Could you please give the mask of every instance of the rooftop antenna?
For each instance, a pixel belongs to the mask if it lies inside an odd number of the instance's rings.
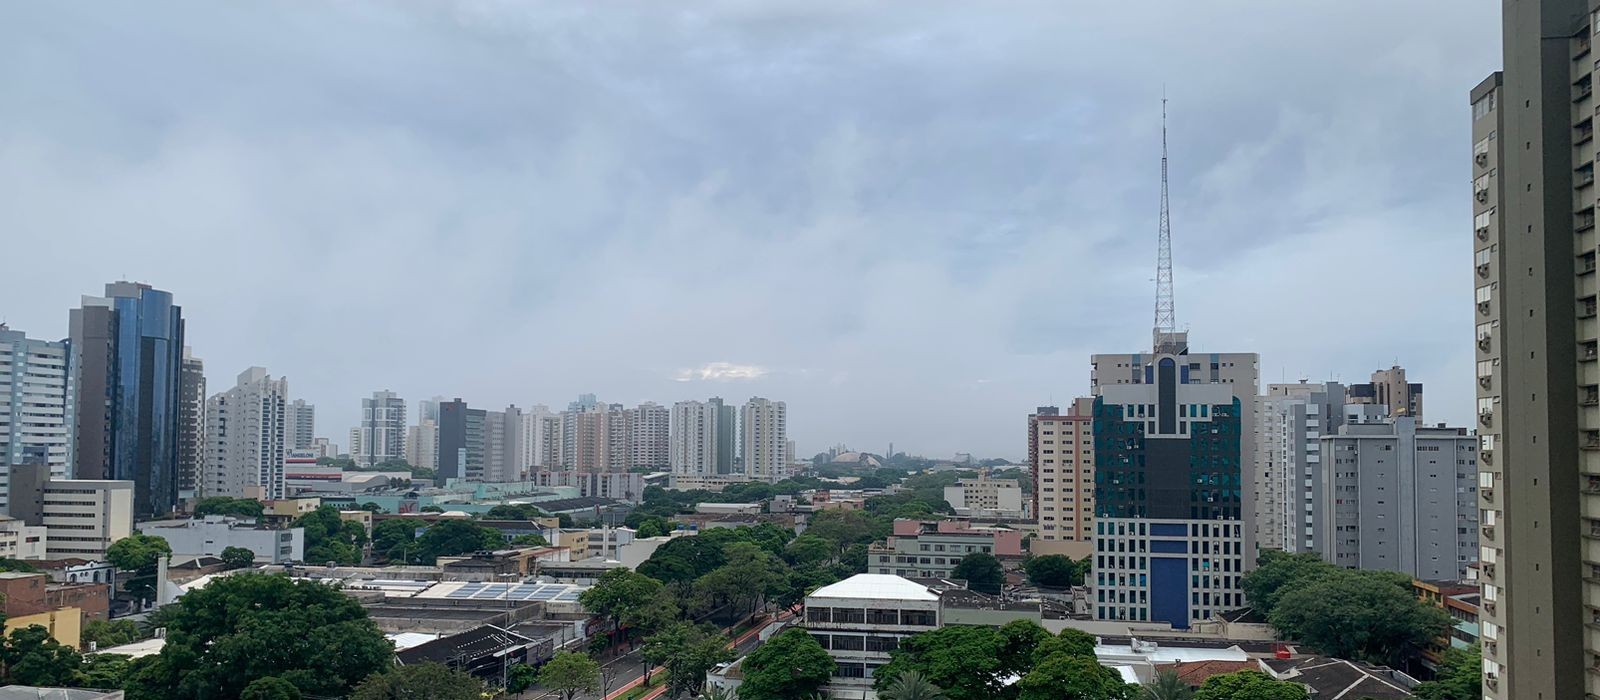
[[[1167,98],[1163,87],[1162,108],[1162,145],[1158,259],[1156,279],[1156,298],[1154,318],[1154,352],[1159,353],[1167,352],[1178,354],[1183,352],[1176,333],[1174,294],[1172,273],[1170,219],[1168,185],[1168,157],[1166,115]]]

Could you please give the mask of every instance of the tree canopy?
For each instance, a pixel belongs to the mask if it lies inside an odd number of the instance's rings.
[[[643,634],[649,634],[669,623],[677,617],[679,609],[662,582],[625,568],[617,568],[605,572],[591,587],[580,594],[579,601],[587,611],[607,617],[620,628]]]
[[[1088,656],[1064,654],[1055,654],[1041,661],[1018,682],[1019,700],[1133,700],[1139,691],[1139,686],[1125,683],[1118,672],[1101,665],[1092,654]]]
[[[455,556],[485,550],[503,549],[506,543],[502,534],[497,530],[481,526],[471,520],[459,519],[449,519],[436,522],[416,538],[417,558],[424,563],[433,563],[439,556]]]
[[[361,563],[364,546],[368,543],[365,529],[360,522],[341,520],[337,507],[324,505],[297,518],[292,525],[304,529],[305,561],[311,563],[335,562],[342,565],[355,565]]]
[[[561,651],[557,653],[539,672],[538,681],[541,686],[556,691],[566,700],[573,700],[578,693],[592,691],[597,688],[599,680],[599,668],[597,663],[585,655],[574,652]]]
[[[1291,591],[1282,595],[1268,617],[1269,623],[1285,637],[1298,640],[1326,655],[1394,666],[1400,665],[1413,650],[1425,647],[1447,632],[1451,623],[1449,615],[1441,609],[1420,602],[1410,591],[1410,578],[1382,572],[1338,570],[1333,574],[1300,583]]]
[[[1422,683],[1412,690],[1418,700],[1482,700],[1482,673],[1480,647],[1474,646],[1469,649],[1452,648],[1446,651],[1434,680]]]
[[[802,700],[811,696],[830,680],[836,667],[832,658],[809,633],[799,628],[792,628],[777,635],[748,655],[742,665],[744,680],[738,690],[740,700]]]
[[[255,558],[255,552],[247,548],[230,546],[223,549],[220,556],[225,566],[229,569],[245,568],[253,565]]]
[[[136,572],[133,576],[124,578],[124,590],[138,598],[149,599],[154,597],[154,584],[157,566],[162,557],[171,557],[171,547],[163,537],[135,533],[113,543],[106,551],[106,560],[122,570]]]
[[[966,580],[971,590],[989,594],[999,594],[1003,588],[1004,578],[1004,570],[999,561],[991,554],[983,552],[974,552],[964,556],[951,573],[952,578]]]
[[[242,573],[216,579],[205,587],[193,590],[163,610],[168,633],[165,648],[133,672],[126,688],[130,700],[187,699],[205,700],[238,697],[246,685],[262,677],[278,676],[307,694],[341,696],[370,674],[391,667],[394,649],[356,600],[327,585],[260,573]]]
[[[423,664],[396,666],[370,676],[361,682],[349,696],[349,700],[480,700],[488,690],[484,683],[467,673],[449,668],[436,662]]]
[[[1306,687],[1298,683],[1276,680],[1259,671],[1245,670],[1232,673],[1215,675],[1207,678],[1193,696],[1193,700],[1307,700]]]
[[[234,498],[218,496],[200,499],[196,504],[193,510],[194,517],[202,517],[210,515],[219,515],[243,518],[258,518],[263,514],[264,508],[263,504],[257,500],[244,498]]]
[[[665,674],[666,695],[671,698],[693,693],[705,684],[707,673],[716,665],[734,659],[734,654],[727,646],[726,638],[716,629],[683,622],[676,622],[668,625],[645,640],[643,655],[648,663],[662,667]]]
[[[1043,555],[1030,558],[1024,564],[1024,569],[1030,581],[1037,586],[1052,588],[1062,588],[1081,585],[1090,569],[1090,562],[1088,557],[1081,560],[1075,560],[1063,555]]]

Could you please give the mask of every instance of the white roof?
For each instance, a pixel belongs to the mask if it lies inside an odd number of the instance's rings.
[[[430,633],[404,632],[385,635],[394,645],[397,652],[412,648],[438,639],[443,635]]]
[[[1143,681],[1138,676],[1133,667],[1128,665],[1111,665],[1110,668],[1118,672],[1124,682],[1133,685],[1142,685]]]
[[[99,648],[97,653],[104,654],[118,654],[136,658],[158,654],[165,647],[166,638],[152,638],[123,645]]]
[[[1216,661],[1249,661],[1248,654],[1236,646],[1225,648],[1206,648],[1158,645],[1153,649],[1142,648],[1136,651],[1128,645],[1096,645],[1094,651],[1098,659],[1104,664],[1115,661],[1144,660],[1153,664],[1161,664],[1179,662]]]
[[[920,601],[937,601],[938,597],[926,587],[899,576],[878,574],[857,574],[843,581],[823,587],[809,595],[809,598],[907,600]]]

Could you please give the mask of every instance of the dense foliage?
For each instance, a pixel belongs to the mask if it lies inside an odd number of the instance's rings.
[[[245,568],[254,564],[255,552],[247,548],[229,546],[224,548],[219,557],[226,568],[231,569]]]
[[[692,693],[704,685],[709,671],[718,664],[733,660],[734,654],[727,646],[728,640],[714,627],[693,625],[685,622],[673,622],[645,640],[643,655],[646,661],[663,669],[666,695],[673,698]]]
[[[1469,649],[1452,648],[1446,651],[1434,680],[1423,683],[1412,690],[1418,700],[1482,700],[1482,672],[1480,648],[1474,646]]]
[[[507,544],[501,532],[467,519],[440,520],[431,524],[425,521],[396,518],[379,521],[373,526],[372,549],[374,555],[395,564],[433,564],[440,556],[455,556],[485,550],[503,549]],[[527,539],[512,544],[545,544],[543,537],[532,535]],[[416,531],[422,527],[426,528],[419,536]]]
[[[163,537],[135,533],[113,543],[106,551],[106,560],[122,570],[135,572],[130,576],[124,576],[124,590],[137,598],[150,599],[154,597],[154,587],[157,566],[162,557],[171,557],[171,547]]]
[[[999,628],[964,626],[945,627],[906,638],[891,655],[891,662],[877,671],[874,686],[881,691],[889,689],[904,674],[915,672],[941,689],[948,700],[1015,700],[1019,698],[1069,698],[1073,700],[1128,700],[1138,689],[1123,683],[1115,672],[1101,673],[1090,668],[1100,668],[1094,657],[1094,638],[1077,630],[1066,630],[1054,636],[1032,621],[1018,620]],[[1021,682],[1007,682],[1020,676]]]
[[[832,658],[809,633],[799,628],[792,628],[777,635],[748,655],[742,664],[744,679],[738,690],[740,700],[802,700],[810,697],[829,681],[835,669],[835,664]]]
[[[974,552],[964,556],[952,571],[951,578],[966,581],[970,589],[978,592],[997,595],[1002,591],[1004,580],[1004,569],[998,560],[991,554],[983,552]]]
[[[301,516],[293,522],[293,527],[304,528],[305,562],[318,564],[333,562],[342,565],[356,565],[361,563],[364,548],[367,543],[367,533],[360,522],[341,520],[337,507],[325,505]]]
[[[436,662],[423,664],[396,666],[368,677],[359,684],[349,696],[349,700],[481,700],[488,690],[484,683],[467,673],[449,668]]]
[[[1269,623],[1285,638],[1295,639],[1325,655],[1398,666],[1415,650],[1423,648],[1447,632],[1451,622],[1448,613],[1417,600],[1411,589],[1411,578],[1394,572],[1362,571],[1340,568],[1309,555],[1271,552],[1262,557],[1260,566],[1244,577],[1243,585],[1249,598],[1267,617]]]
[[[159,655],[140,659],[125,687],[129,700],[188,699],[206,700],[238,697],[245,687],[260,677],[275,676],[289,682],[305,694],[342,696],[370,674],[389,668],[393,662],[393,646],[374,625],[359,602],[330,586],[275,575],[243,573],[216,579],[203,588],[192,590],[161,612],[168,630],[167,643]]]
[[[1232,673],[1215,675],[1207,678],[1193,696],[1193,700],[1308,700],[1305,686],[1299,683],[1276,680],[1258,671],[1246,670]]]
[[[555,691],[566,700],[573,700],[579,693],[592,691],[597,688],[600,674],[598,664],[587,656],[578,653],[562,651],[558,653],[542,667],[538,675],[538,682],[544,688]]]
[[[132,643],[141,638],[141,633],[137,624],[130,620],[92,620],[83,624],[80,637],[82,642],[86,647],[91,641],[100,649]]]
[[[196,504],[193,510],[194,517],[202,517],[210,515],[219,515],[243,518],[259,518],[265,509],[262,503],[253,499],[222,497],[201,498]]]
[[[1078,561],[1063,555],[1043,555],[1029,558],[1024,564],[1024,569],[1030,581],[1035,585],[1048,588],[1063,588],[1082,585],[1091,568],[1091,562],[1089,556]]]

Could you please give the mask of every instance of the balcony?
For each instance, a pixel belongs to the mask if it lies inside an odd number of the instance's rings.
[[[1587,494],[1600,494],[1600,476],[1592,475],[1585,475],[1584,480],[1583,492]]]
[[[1595,176],[1594,167],[1592,163],[1574,171],[1574,187],[1581,187],[1593,183]],[[1592,138],[1592,127],[1589,131]]]
[[[1479,459],[1481,463],[1493,465],[1494,461],[1494,450],[1485,450],[1479,452]]]
[[[1597,302],[1595,297],[1591,296],[1580,300],[1578,318],[1592,318],[1596,316],[1597,308]]]
[[[1595,341],[1589,341],[1584,343],[1580,346],[1579,357],[1582,360],[1592,361],[1600,358],[1600,344]]]
[[[1490,411],[1484,411],[1479,414],[1479,423],[1485,426],[1489,426],[1493,424],[1493,413]]]
[[[1481,536],[1486,540],[1493,541],[1496,537],[1496,530],[1495,526],[1482,526],[1480,529]]]
[[[1572,90],[1572,101],[1577,102],[1589,97],[1592,93],[1592,82],[1590,77],[1586,75],[1573,85]]]
[[[1588,118],[1574,126],[1574,144],[1576,145],[1584,143],[1592,139],[1594,131],[1592,118]]]
[[[1484,686],[1492,690],[1498,690],[1498,674],[1490,672],[1485,672],[1483,678]]]
[[[1581,232],[1593,229],[1595,225],[1595,214],[1593,208],[1588,208],[1583,211],[1576,213],[1574,223],[1575,232]],[[1593,181],[1593,174],[1591,171],[1589,175],[1589,180]]]

